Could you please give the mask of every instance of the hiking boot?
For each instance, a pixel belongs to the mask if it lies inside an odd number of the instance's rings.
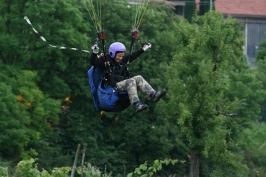
[[[154,102],[158,102],[160,99],[166,95],[166,90],[164,89],[160,91],[157,91],[153,94],[152,98]]]
[[[148,105],[143,103],[140,101],[139,101],[135,103],[134,104],[136,108],[136,112],[140,112],[148,108]]]

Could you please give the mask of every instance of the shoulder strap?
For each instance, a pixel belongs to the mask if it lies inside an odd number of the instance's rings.
[[[116,83],[114,78],[114,74],[113,69],[114,71],[114,66],[112,66],[106,56],[105,59],[105,68],[103,72],[102,73],[102,77],[105,83],[104,87],[111,87],[115,89],[116,89]],[[128,65],[127,63],[123,63],[123,65],[121,67],[122,71],[121,72],[124,78],[130,78],[130,74],[129,70]],[[101,56],[98,57],[102,57],[104,56],[102,53]],[[108,78],[109,80],[106,79]]]
[[[105,68],[107,69],[104,71],[106,77],[106,74],[109,79],[108,82],[109,86],[115,89],[116,89],[116,83],[114,77],[113,68],[114,67],[109,65]]]
[[[130,72],[127,64],[126,63],[123,67],[123,72],[122,70],[123,76],[123,77],[128,79],[129,77],[130,79]]]

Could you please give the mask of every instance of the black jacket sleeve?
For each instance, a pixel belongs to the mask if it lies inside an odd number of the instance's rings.
[[[139,50],[135,51],[131,54],[124,56],[122,60],[123,63],[127,63],[128,61],[131,62],[141,55],[141,54],[145,52],[144,51],[141,47]]]
[[[99,58],[98,58],[97,54],[93,53],[92,54],[90,58],[90,64],[97,67],[101,67],[100,68],[105,66],[105,57],[104,56]]]

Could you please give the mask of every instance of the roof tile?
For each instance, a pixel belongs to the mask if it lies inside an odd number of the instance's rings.
[[[215,7],[217,11],[219,11],[224,14],[239,15],[262,16],[266,16],[266,0],[230,0],[232,1],[226,0],[215,0]]]

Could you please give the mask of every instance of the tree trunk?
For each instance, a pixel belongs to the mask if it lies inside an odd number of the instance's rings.
[[[195,150],[192,150],[189,156],[190,164],[190,173],[189,177],[199,177],[199,157],[195,152]]]

